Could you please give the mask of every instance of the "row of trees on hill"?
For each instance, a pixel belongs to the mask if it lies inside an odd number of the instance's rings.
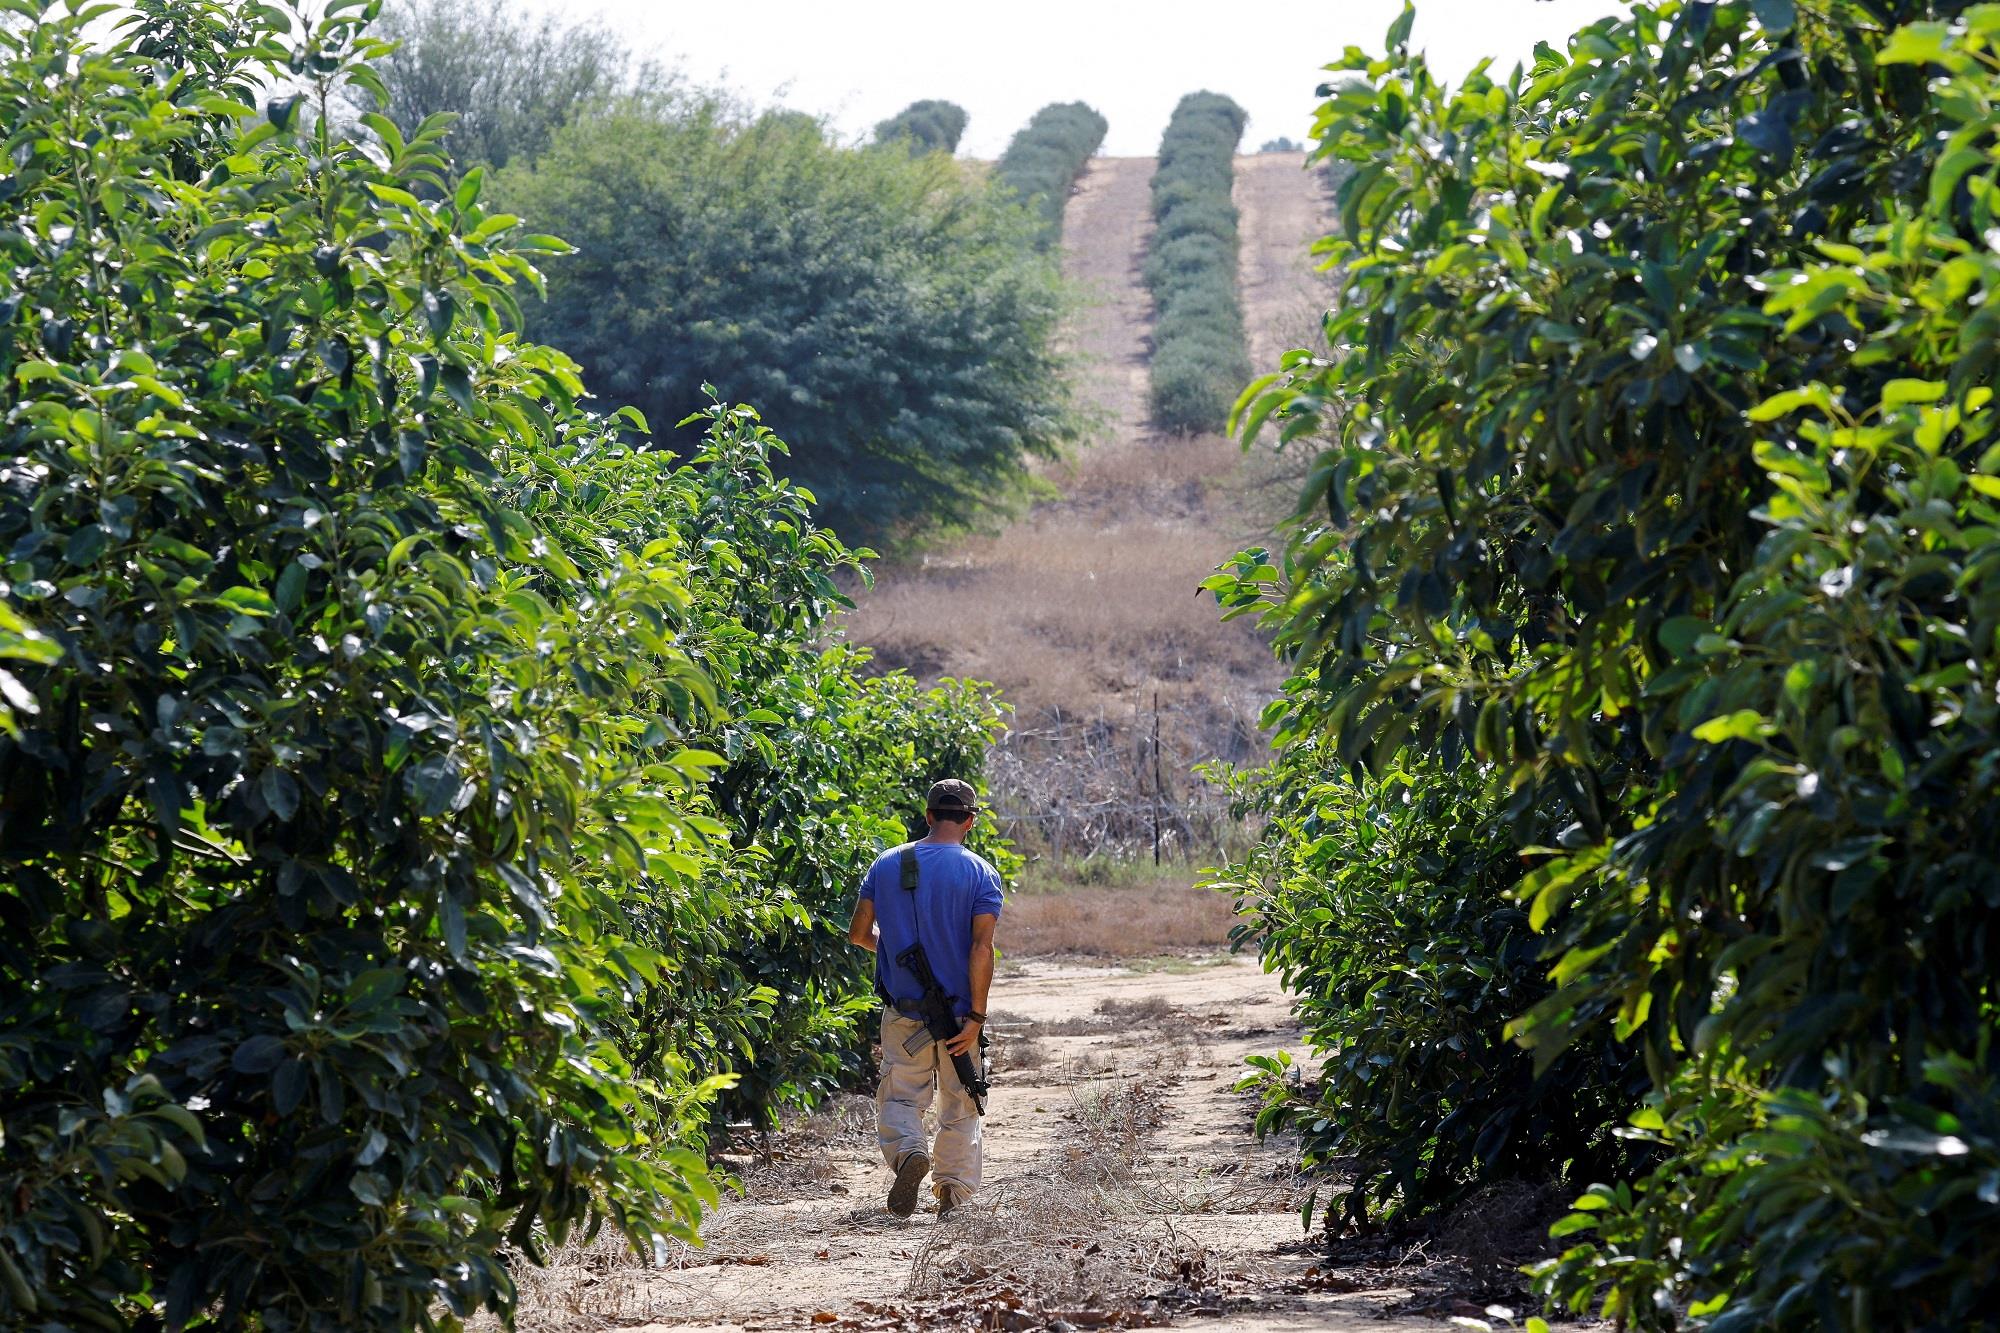
[[[1077,433],[1078,421],[1056,335],[1063,305],[1056,260],[1039,242],[1038,217],[1010,187],[950,159],[965,113],[947,102],[920,102],[878,128],[878,138],[938,152],[878,153],[834,143],[816,120],[794,113],[758,114],[625,56],[610,33],[487,15],[434,0],[401,0],[390,30],[404,45],[381,64],[393,119],[406,135],[429,114],[467,112],[447,142],[466,165],[485,164],[494,201],[567,237],[577,252],[550,266],[547,297],[525,303],[528,333],[576,356],[596,393],[645,412],[670,448],[693,448],[672,426],[704,403],[704,384],[730,399],[756,402],[772,428],[795,445],[787,470],[817,497],[821,519],[850,537],[880,538],[984,517],[1019,495],[1027,459],[1050,456]],[[493,69],[476,66],[477,51],[504,53]]]
[[[896,115],[877,124],[874,133],[875,143],[882,144],[905,142],[913,152],[931,152],[954,153],[970,119],[964,109],[948,101],[927,99],[914,102]]]
[[[1154,302],[1153,352],[1150,361],[1150,404],[1156,423],[1169,431],[1195,433],[1221,429],[1231,404],[1250,371],[1238,286],[1238,216],[1233,200],[1234,156],[1248,117],[1236,103],[1218,94],[1197,91],[1180,100],[1163,135],[1151,190],[1155,229],[1144,273]]]
[[[1064,210],[1073,187],[1100,146],[1109,126],[1102,116],[1082,102],[1052,104],[1039,110],[1011,141],[994,168],[996,178],[1033,206],[1041,219],[1040,242],[1046,248],[1052,248],[1060,238]]]
[[[1264,616],[1296,673],[1272,715],[1280,758],[1243,793],[1273,816],[1264,846],[1230,878],[1330,1062],[1302,1088],[1268,1065],[1266,1124],[1298,1125],[1309,1161],[1356,1156],[1362,1183],[1345,1212],[1429,1209],[1492,1179],[1554,1173],[1577,1201],[1539,1278],[1553,1300],[1647,1329],[1966,1328],[2000,1307],[2000,828],[1990,774],[2000,740],[2000,438],[1994,401],[1999,153],[1992,131],[2000,12],[1941,0],[1789,0],[1751,4],[1637,4],[1503,81],[1482,70],[1448,90],[1410,48],[1407,10],[1379,60],[1353,53],[1317,120],[1318,153],[1352,167],[1339,195],[1343,230],[1320,247],[1347,283],[1327,326],[1332,361],[1298,353],[1241,401],[1246,437],[1268,420],[1320,451],[1283,551],[1248,551],[1212,583],[1232,612]]]
[[[506,1260],[608,1221],[644,1249],[691,1231],[716,1191],[701,1150],[711,1122],[808,1101],[859,1066],[867,980],[840,927],[855,879],[929,779],[976,773],[999,714],[981,688],[878,675],[838,637],[836,576],[858,561],[771,470],[784,448],[750,409],[710,401],[680,436],[682,457],[646,447],[639,413],[592,414],[575,362],[518,332],[518,309],[565,246],[489,203],[487,176],[447,166],[442,117],[405,129],[376,111],[344,129],[342,97],[368,104],[384,80],[369,5],[276,7],[162,0],[107,43],[84,13],[46,7],[0,32],[0,105],[17,149],[0,209],[0,532],[10,556],[0,601],[0,1326],[380,1329],[446,1326],[514,1303]]]

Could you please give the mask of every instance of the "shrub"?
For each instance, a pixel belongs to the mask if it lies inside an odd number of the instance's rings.
[[[1506,1036],[1506,1024],[1550,993],[1540,939],[1513,894],[1524,870],[1505,833],[1501,807],[1473,773],[1392,769],[1381,778],[1345,775],[1309,736],[1285,738],[1281,763],[1235,781],[1238,810],[1265,818],[1264,835],[1248,856],[1210,881],[1237,898],[1237,946],[1254,944],[1287,984],[1319,1065],[1303,1080],[1287,1054],[1252,1060],[1259,1072],[1245,1083],[1264,1092],[1257,1132],[1297,1131],[1307,1168],[1343,1167],[1352,1184],[1342,1197],[1342,1223],[1360,1229],[1392,1214],[1421,1215],[1461,1200],[1498,1179],[1582,1184],[1619,1177],[1654,1154],[1614,1133],[1647,1081],[1639,1054],[1602,1033],[1543,1066]],[[1293,681],[1286,708],[1297,717],[1310,710],[1311,680]],[[1552,811],[1544,822],[1551,838],[1567,818]]]
[[[1055,340],[1063,305],[1055,261],[1035,248],[1033,216],[949,157],[850,150],[825,142],[814,127],[769,118],[741,126],[711,106],[685,115],[612,110],[565,128],[534,166],[501,173],[497,196],[579,247],[551,272],[547,300],[528,309],[530,331],[576,354],[597,392],[666,424],[702,408],[708,383],[729,400],[756,402],[772,429],[797,445],[788,468],[818,498],[818,518],[848,536],[896,535],[930,524],[966,522],[1005,506],[1022,484],[1024,459],[1050,455],[1075,432],[1069,386]],[[695,447],[662,431],[663,444]]]
[[[1248,117],[1229,99],[1206,92],[1183,97],[1164,134],[1152,187],[1155,234],[1145,273],[1155,304],[1154,351],[1150,366],[1150,403],[1156,423],[1166,430],[1188,433],[1220,429],[1238,390],[1250,375],[1237,282],[1237,215],[1232,199],[1234,153]]]
[[[1498,834],[1529,866],[1513,895],[1547,936],[1552,989],[1514,1024],[1541,1062],[1610,1033],[1642,1054],[1657,1090],[1633,1120],[1668,1156],[1640,1181],[1604,1181],[1558,1229],[1571,1247],[1543,1274],[1555,1294],[1645,1328],[1959,1327],[2000,1300],[2000,1189],[1990,1167],[2000,918],[1987,774],[1996,739],[1995,474],[1992,201],[2000,162],[1984,121],[1999,28],[1984,7],[1824,0],[1809,5],[1646,5],[1596,24],[1505,86],[1478,73],[1448,92],[1408,50],[1406,11],[1382,61],[1356,55],[1319,117],[1319,154],[1354,163],[1339,199],[1345,232],[1320,247],[1348,278],[1326,332],[1340,359],[1301,361],[1244,398],[1246,432],[1275,412],[1292,440],[1331,428],[1271,586],[1272,623],[1315,689],[1289,729],[1372,771],[1472,769],[1507,812]],[[1266,585],[1237,577],[1222,595],[1248,608]]]
[[[970,118],[964,109],[948,101],[931,99],[914,102],[896,115],[881,122],[875,127],[874,139],[877,144],[888,144],[899,140],[906,141],[911,152],[939,152],[950,154],[955,152]]]
[[[1103,117],[1082,102],[1051,104],[1040,109],[1012,139],[994,168],[995,178],[1036,209],[1042,222],[1037,236],[1043,248],[1051,248],[1060,239],[1064,209],[1075,184],[1102,143],[1108,127]]]

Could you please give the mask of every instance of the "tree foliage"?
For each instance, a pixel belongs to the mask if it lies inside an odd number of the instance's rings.
[[[432,115],[449,114],[456,117],[444,141],[459,164],[499,167],[540,155],[560,128],[607,103],[631,99],[647,104],[673,104],[682,92],[677,75],[652,61],[635,61],[626,43],[601,21],[573,21],[548,13],[535,20],[503,7],[455,4],[445,0],[393,0],[378,19],[375,34],[398,44],[376,67],[388,97],[384,111],[407,137]]]
[[[1316,739],[1331,766],[1476,777],[1508,814],[1495,831],[1528,867],[1512,895],[1546,937],[1552,992],[1522,1009],[1514,1028],[1543,1064],[1611,1033],[1641,1053],[1656,1085],[1630,1132],[1658,1143],[1665,1163],[1637,1181],[1604,1181],[1558,1229],[1571,1246],[1544,1274],[1554,1295],[1648,1328],[1962,1327],[1999,1300],[2000,1166],[1994,1134],[2000,883],[1986,798],[1994,745],[2000,452],[1993,448],[1993,101],[2000,8],[1946,3],[1761,0],[1753,4],[1638,4],[1503,82],[1481,70],[1447,90],[1409,50],[1406,11],[1382,60],[1351,52],[1318,120],[1319,153],[1354,164],[1339,197],[1344,231],[1321,246],[1348,284],[1328,323],[1330,361],[1299,353],[1242,399],[1246,432],[1275,414],[1291,440],[1329,430],[1279,569],[1217,585],[1234,607],[1262,604],[1309,687],[1279,709],[1285,734]]]
[[[1282,975],[1320,1065],[1309,1083],[1287,1053],[1256,1058],[1247,1084],[1265,1095],[1257,1132],[1296,1131],[1307,1168],[1341,1167],[1351,1186],[1340,1196],[1339,1225],[1359,1230],[1397,1214],[1420,1215],[1463,1200],[1480,1185],[1507,1180],[1590,1182],[1621,1177],[1655,1154],[1616,1133],[1647,1079],[1639,1055],[1603,1032],[1542,1066],[1508,1038],[1505,1025],[1551,993],[1541,941],[1514,895],[1524,870],[1509,834],[1511,812],[1467,769],[1446,773],[1395,765],[1379,777],[1348,776],[1314,736],[1279,733],[1282,763],[1234,779],[1239,812],[1263,818],[1264,834],[1244,858],[1209,882],[1237,897],[1240,917],[1233,943],[1257,946],[1266,966]],[[1315,681],[1301,676],[1289,686],[1293,707],[1310,699]],[[1567,814],[1544,810],[1538,823],[1552,839]]]
[[[884,120],[875,126],[874,139],[877,145],[905,141],[913,153],[931,152],[954,153],[969,121],[968,115],[962,107],[945,100],[927,99],[912,103],[894,116]]]
[[[1106,119],[1083,102],[1055,103],[1041,108],[1012,139],[993,169],[996,178],[1039,212],[1041,218],[1040,241],[1044,248],[1053,247],[1060,239],[1064,210],[1071,192],[1108,130]]]
[[[368,4],[322,16],[190,2],[154,5],[120,41],[93,46],[88,16],[48,7],[0,35],[0,97],[14,172],[1,199],[0,544],[0,1114],[0,1324],[408,1330],[513,1306],[503,1241],[526,1252],[607,1220],[642,1246],[689,1234],[715,1191],[698,1147],[719,1095],[755,1109],[822,1091],[839,1058],[797,1059],[808,1040],[852,1050],[855,978],[828,965],[818,913],[897,829],[892,799],[946,768],[975,770],[995,714],[981,689],[865,678],[858,654],[829,641],[830,570],[854,559],[808,520],[810,498],[771,479],[773,439],[746,409],[710,406],[699,457],[684,466],[632,442],[639,420],[590,416],[573,362],[514,333],[518,297],[561,244],[484,205],[481,178],[447,173],[441,117],[407,136],[383,115],[348,142],[330,111],[342,95],[380,96]],[[302,78],[254,109],[240,93]],[[804,1074],[764,1078],[767,1057]]]
[[[1164,134],[1151,190],[1155,230],[1144,274],[1154,300],[1154,349],[1150,364],[1150,403],[1156,424],[1169,431],[1191,433],[1221,429],[1237,390],[1250,374],[1237,281],[1238,245],[1237,212],[1232,199],[1235,151],[1248,117],[1230,98],[1199,91],[1181,99]]]
[[[830,642],[848,600],[834,581],[843,574],[866,576],[860,558],[814,521],[811,495],[772,477],[772,455],[786,447],[745,408],[712,407],[703,414],[704,444],[684,462],[658,450],[622,449],[616,472],[598,476],[602,499],[623,547],[668,535],[697,557],[675,638],[718,686],[717,722],[699,729],[697,741],[726,761],[709,786],[715,810],[732,835],[699,883],[699,898],[626,896],[631,932],[673,961],[638,997],[621,1026],[623,1044],[637,1069],[734,1080],[715,1106],[718,1119],[770,1118],[780,1107],[804,1105],[866,1073],[872,961],[846,941],[847,918],[859,877],[882,846],[906,840],[930,782],[949,775],[977,781],[1002,715],[987,686],[951,680],[925,689],[903,673],[876,674],[865,650]],[[1006,844],[983,828],[976,842],[1009,879],[1018,863]]]
[[[509,205],[562,233],[579,251],[551,269],[548,301],[530,309],[530,329],[579,357],[598,392],[668,422],[702,406],[706,382],[728,398],[756,402],[772,428],[795,445],[790,467],[818,498],[822,518],[847,535],[894,533],[929,523],[967,521],[1005,503],[1019,483],[1024,458],[1050,455],[1073,432],[1069,393],[1055,341],[1062,305],[1054,261],[1034,249],[1030,216],[948,158],[846,150],[789,121],[765,119],[743,126],[712,106],[677,116],[615,110],[568,127],[532,168],[508,170],[498,185]]]

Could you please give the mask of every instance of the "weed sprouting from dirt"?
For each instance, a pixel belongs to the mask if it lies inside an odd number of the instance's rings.
[[[993,1069],[995,1073],[1031,1072],[1044,1068],[1050,1061],[1051,1053],[1047,1044],[1033,1037],[1024,1037],[995,1042],[993,1049]]]

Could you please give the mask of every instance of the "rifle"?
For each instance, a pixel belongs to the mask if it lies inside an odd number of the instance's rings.
[[[911,975],[922,988],[917,1017],[924,1023],[934,1041],[943,1042],[956,1036],[962,1027],[954,1012],[952,997],[943,990],[930,966],[922,944],[918,941],[896,955],[896,963]],[[977,1113],[983,1116],[990,1085],[985,1077],[984,1056],[987,1041],[983,1028],[979,1038],[980,1067],[976,1068],[970,1053],[952,1055],[951,1060],[960,1083],[973,1100]],[[900,863],[902,887],[914,895],[917,885],[917,860],[913,845],[901,850]]]

